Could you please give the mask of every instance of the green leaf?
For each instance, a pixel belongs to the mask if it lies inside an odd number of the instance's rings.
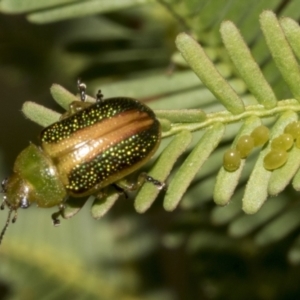
[[[41,0],[37,1],[31,0],[2,0],[0,4],[0,10],[4,12],[11,13],[22,13],[29,12],[33,10],[45,9],[51,7],[55,6],[62,5],[74,2],[77,2],[77,0]]]
[[[264,227],[256,236],[255,239],[256,243],[262,246],[269,244],[284,238],[298,227],[300,226],[300,209],[299,204],[298,206],[291,208],[284,212],[277,218]]]
[[[53,84],[50,89],[50,92],[54,100],[62,107],[66,110],[68,109],[70,104],[74,101],[78,101],[79,99],[80,98],[75,96],[63,87],[57,84]]]
[[[250,91],[256,99],[256,100],[267,108],[272,108],[276,106],[277,102],[276,97],[271,88],[264,77],[259,67],[253,58],[248,47],[244,42],[243,39],[235,25],[231,21],[226,21],[222,23],[220,31],[222,36],[223,41],[230,57],[237,69],[238,69],[239,73],[246,83]]]
[[[216,123],[204,133],[203,137],[202,137],[193,150],[179,169],[170,183],[167,192],[164,202],[164,208],[169,211],[171,211],[175,209],[196,174],[200,168],[204,163],[211,153],[218,145],[224,133],[224,125],[221,123]]]
[[[241,237],[246,236],[265,224],[281,212],[288,204],[288,200],[283,197],[278,197],[280,198],[273,199],[267,202],[263,208],[255,215],[242,215],[237,218],[230,224],[229,229],[229,234],[234,237]]]
[[[203,50],[196,41],[185,33],[182,33],[177,36],[176,41],[176,45],[178,49],[196,74],[209,90],[210,89],[217,99],[219,99],[226,109],[234,114],[241,114],[244,110],[244,104],[240,98],[226,81],[219,73],[216,69]]]
[[[76,2],[69,5],[59,7],[40,12],[30,14],[28,17],[29,21],[42,24],[44,23],[55,22],[63,20],[75,18],[88,16],[89,15],[93,15],[97,13],[106,13],[115,11],[127,8],[148,3],[152,0],[124,0],[120,1],[116,0],[100,0],[102,1],[94,0],[89,0],[91,1]]]
[[[240,166],[236,171],[232,172],[226,171],[222,166],[217,176],[216,183],[214,189],[214,195],[213,193],[214,201],[219,205],[227,205],[230,200],[237,186],[243,170],[245,163],[245,159],[242,159],[242,162]],[[248,135],[257,127],[261,125],[261,120],[254,116],[246,119],[244,123],[236,137],[233,143],[233,148],[239,139],[243,135]]]
[[[246,213],[251,214],[256,213],[260,208],[266,200],[268,196],[268,186],[272,173],[264,168],[263,160],[266,154],[271,150],[270,142],[260,153],[250,177],[247,183],[245,193],[243,199],[243,209]],[[281,115],[273,127],[270,133],[270,137],[271,139],[283,132],[285,127],[292,121],[299,119],[296,113],[292,111],[288,111]]]
[[[236,219],[238,216],[242,214],[241,208],[242,206],[241,199],[245,190],[239,188],[233,196],[229,204],[225,206],[217,206],[213,208],[210,218],[212,223],[215,225],[225,225]]]
[[[110,193],[101,199],[96,198],[93,203],[91,210],[91,215],[92,213],[93,218],[98,219],[102,217],[108,212],[118,199],[119,198],[119,194],[115,191],[114,191]]]
[[[300,31],[299,24],[295,21],[289,18],[283,18],[279,20],[280,22],[280,24],[289,43],[292,48],[298,59],[300,58],[300,41],[299,43],[300,35]]]
[[[300,149],[295,146],[289,151],[287,162],[282,167],[275,170],[272,173],[268,187],[268,191],[269,195],[274,196],[278,194],[284,190],[291,181],[294,176],[299,169],[300,165]]]
[[[299,88],[300,84],[300,72],[298,64],[296,59],[280,25],[274,13],[270,11],[264,11],[260,16],[260,21],[262,30],[267,43],[270,50],[273,58],[285,81],[288,85],[291,91],[295,98],[300,102],[300,92]]]
[[[155,165],[149,173],[149,175],[158,180],[162,182],[165,182],[172,169],[178,158],[186,149],[191,142],[192,136],[189,131],[183,131],[176,135],[175,137],[163,151],[159,157]],[[157,187],[149,183],[145,183],[137,195],[135,201],[135,207],[138,212],[142,213],[146,211],[151,205],[157,196],[159,191]]]
[[[22,107],[22,111],[25,115],[28,118],[32,121],[44,127],[48,126],[53,123],[58,121],[60,117],[60,114],[52,110],[33,102],[28,101],[24,103]]]

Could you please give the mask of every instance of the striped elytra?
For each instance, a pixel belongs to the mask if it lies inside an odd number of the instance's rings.
[[[160,126],[152,110],[140,102],[130,98],[111,98],[94,104],[44,129],[41,134],[42,148],[52,159],[68,192],[74,196],[81,196],[102,188],[122,178],[135,170],[148,161],[156,150],[160,142]]]

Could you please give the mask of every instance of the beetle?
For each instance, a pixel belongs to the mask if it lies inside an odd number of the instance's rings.
[[[65,202],[69,196],[78,197],[93,195],[100,197],[102,190],[112,184],[119,192],[128,189],[136,189],[145,181],[151,182],[160,189],[164,187],[163,183],[144,173],[140,174],[138,183],[126,186],[121,183],[122,179],[137,170],[151,158],[158,148],[161,138],[161,126],[154,113],[149,107],[137,100],[125,97],[119,97],[104,99],[100,89],[97,94],[95,103],[86,102],[86,85],[78,80],[78,88],[80,99],[71,103],[68,111],[62,115],[59,121],[43,129],[40,135],[41,147],[31,144],[19,154],[14,164],[12,175],[2,181],[2,188],[4,195],[1,210],[7,205],[9,212],[6,223],[0,235],[0,244],[13,214],[12,222],[16,221],[18,208],[27,208],[33,203],[44,208],[58,206],[60,210],[52,215],[53,225],[59,225],[59,216],[63,216]]]

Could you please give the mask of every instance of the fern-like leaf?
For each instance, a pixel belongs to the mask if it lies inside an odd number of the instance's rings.
[[[166,181],[175,163],[191,141],[190,131],[206,130],[204,134],[199,140],[190,154],[169,182],[164,204],[166,211],[175,209],[201,167],[221,141],[224,134],[225,125],[231,123],[242,122],[242,126],[238,131],[232,145],[234,148],[240,136],[251,133],[253,129],[262,124],[262,119],[272,117],[278,118],[272,126],[270,140],[282,133],[286,125],[298,119],[297,113],[300,109],[298,99],[297,78],[300,78],[300,72],[290,45],[286,40],[284,32],[292,39],[299,28],[295,28],[295,24],[288,19],[284,19],[285,31],[281,28],[280,23],[272,12],[266,11],[261,14],[261,25],[276,64],[290,88],[295,98],[278,101],[275,95],[234,24],[229,21],[222,23],[220,32],[227,51],[241,77],[257,103],[253,105],[245,105],[243,99],[234,89],[236,83],[225,80],[196,41],[185,33],[180,34],[177,38],[176,45],[183,56],[201,81],[224,106],[226,110],[207,114],[201,110],[176,111],[158,110],[157,114],[160,119],[163,129],[163,137],[176,136],[158,158],[153,169],[149,174],[161,181]],[[247,213],[252,214],[257,212],[266,200],[269,195],[277,195],[293,180],[296,189],[298,186],[298,171],[300,164],[299,154],[300,150],[295,147],[289,152],[289,157],[285,166],[272,172],[264,168],[263,159],[270,149],[270,142],[261,151],[249,177],[243,198],[243,210]],[[244,158],[238,170],[230,173],[221,167],[214,189],[214,198],[217,204],[224,205],[230,201],[241,178],[246,161]],[[144,212],[150,207],[158,194],[157,189],[147,182],[136,197],[135,207],[137,211]],[[45,127],[47,120],[56,120],[58,116],[54,113],[40,109],[34,104],[27,103],[23,106],[25,114],[31,119]],[[51,89],[52,96],[65,109],[76,97],[58,85],[54,85]],[[93,208],[93,217],[98,218],[106,212],[116,200],[116,196],[112,196],[111,200],[96,202],[93,207],[97,204],[100,208]],[[153,86],[153,82],[149,81],[149,85]],[[166,86],[159,84],[157,88]],[[292,26],[293,31],[288,30]],[[119,90],[120,86],[114,86]],[[29,108],[35,112],[29,112]],[[93,97],[88,100],[94,101]]]

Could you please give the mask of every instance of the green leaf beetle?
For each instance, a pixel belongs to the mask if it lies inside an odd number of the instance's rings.
[[[160,143],[161,137],[161,131],[160,124],[152,110],[144,104],[134,99],[123,97],[117,97],[104,100],[100,90],[97,94],[95,103],[86,103],[86,86],[78,80],[78,87],[80,99],[71,103],[68,111],[62,115],[59,121],[43,129],[40,135],[41,147],[31,144],[20,153],[16,159],[13,169],[13,174],[2,182],[2,188],[4,195],[1,210],[7,205],[9,212],[6,223],[0,235],[0,244],[13,214],[12,222],[16,221],[18,208],[27,208],[33,203],[44,208],[59,206],[59,211],[51,215],[55,226],[60,223],[58,217],[63,216],[64,204],[68,196],[81,197],[92,195],[100,196],[102,189],[113,184],[118,191],[124,191],[124,186],[120,185],[119,181],[145,164],[155,153]],[[139,177],[138,184],[132,184],[131,189],[136,189],[146,180],[156,185],[159,189],[163,188],[164,184],[143,173]]]

